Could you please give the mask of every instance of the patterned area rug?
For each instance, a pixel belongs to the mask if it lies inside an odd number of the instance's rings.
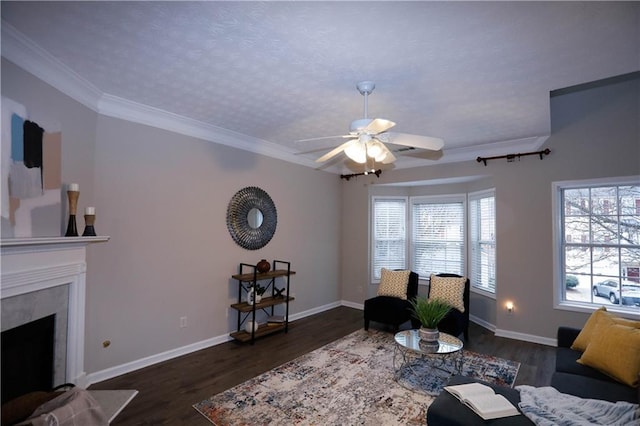
[[[393,362],[395,342],[391,333],[373,330],[360,330],[194,405],[195,409],[216,426],[235,425],[293,425],[339,424],[362,425],[416,425],[425,423],[427,409],[433,399],[428,393],[439,393],[447,379],[439,375],[427,374],[423,379],[405,382],[402,386],[395,380]],[[483,380],[513,386],[520,363],[479,354],[464,350],[463,374]],[[411,365],[415,372],[425,371],[425,365]]]
[[[397,381],[404,386],[414,391],[433,396],[439,395],[452,374],[461,374],[465,376],[472,377],[491,383],[512,387],[519,369],[520,363],[464,350],[461,371],[456,370],[454,358],[437,358],[428,362],[418,359],[405,365],[400,371]],[[431,368],[435,363],[439,368]]]

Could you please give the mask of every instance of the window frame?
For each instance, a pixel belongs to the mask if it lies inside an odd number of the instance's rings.
[[[555,309],[591,313],[603,305],[595,303],[565,300],[566,288],[565,282],[564,243],[563,239],[564,231],[564,218],[563,191],[567,189],[593,188],[616,186],[640,185],[640,175],[635,176],[614,177],[552,182],[552,186],[553,244],[553,305]],[[607,305],[607,310],[611,311],[640,316],[640,311],[619,304],[617,305]],[[599,244],[586,243],[582,241],[579,243],[597,246]]]
[[[404,260],[402,269],[406,269],[408,264],[408,252],[409,248],[408,243],[409,197],[407,196],[398,196],[376,195],[371,197],[371,202],[370,207],[371,211],[370,218],[369,246],[370,264],[370,282],[375,283],[379,283],[380,277],[376,277],[376,264],[375,257],[376,241],[375,237],[376,215],[376,201],[381,200],[396,200],[404,202],[405,207],[404,224],[405,231],[404,234]]]
[[[468,248],[469,276],[471,283],[471,291],[478,293],[491,298],[496,299],[496,291],[498,286],[497,277],[497,240],[496,236],[497,232],[496,192],[495,188],[492,188],[468,193],[468,224],[467,233],[469,240]],[[477,266],[473,255],[473,251],[476,245],[476,241],[473,234],[473,222],[479,219],[472,214],[473,202],[482,200],[486,198],[493,198],[493,228],[494,232],[492,241],[494,254],[494,281],[493,292],[488,286],[478,285],[475,280],[475,271]]]

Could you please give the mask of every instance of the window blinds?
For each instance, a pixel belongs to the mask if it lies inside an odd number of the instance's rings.
[[[464,275],[464,235],[465,220],[464,209],[464,200],[440,202],[436,200],[427,200],[417,199],[412,205],[412,268],[422,276],[427,278],[432,273],[451,273]]]
[[[495,196],[492,190],[490,193],[476,194],[470,196],[470,243],[471,271],[470,278],[472,286],[495,294],[495,267],[496,263],[495,254]]]
[[[406,269],[406,207],[407,201],[403,198],[373,198],[373,252],[372,256],[373,260],[373,279],[379,280],[381,275],[380,271],[383,267],[389,269]]]

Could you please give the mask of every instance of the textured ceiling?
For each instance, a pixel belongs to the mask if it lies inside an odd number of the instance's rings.
[[[369,116],[387,118],[398,123],[393,131],[439,137],[446,142],[440,162],[470,159],[478,155],[498,155],[537,149],[550,133],[549,93],[553,90],[640,70],[640,3],[629,2],[174,2],[2,2],[2,55],[105,114],[126,116],[153,124],[156,117],[168,117],[180,124],[173,129],[195,128],[193,135],[315,167],[313,160],[340,143],[342,139],[325,139],[300,143],[300,139],[346,134],[351,121],[363,117],[363,98],[354,87],[359,80],[374,80],[377,87],[369,99]],[[398,155],[397,168],[435,163],[431,160]],[[92,101],[70,86],[63,73],[82,83],[96,98]],[[343,162],[336,162],[330,170],[345,171]]]

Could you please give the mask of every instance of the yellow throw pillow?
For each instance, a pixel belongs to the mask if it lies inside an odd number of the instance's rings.
[[[390,296],[400,298],[406,301],[407,297],[407,290],[410,273],[410,270],[396,271],[392,271],[382,267],[381,272],[381,277],[377,295],[380,296]]]
[[[465,312],[464,301],[464,293],[466,278],[464,277],[440,277],[432,274],[430,278],[430,282],[429,299],[439,299],[447,303],[461,312]]]
[[[634,387],[638,387],[638,376],[640,372],[640,329],[605,321],[599,321],[589,345],[578,361],[581,364],[592,367],[627,385]]]
[[[601,320],[602,319],[611,320],[616,324],[627,326],[634,328],[640,328],[640,321],[636,321],[618,317],[606,311],[604,306],[592,313],[579,334],[573,343],[571,349],[583,352],[587,349],[588,345],[593,337],[594,331]]]
[[[586,322],[579,334],[576,338],[571,346],[571,349],[583,352],[585,351],[591,338],[593,331],[595,328],[599,319],[603,313],[606,313],[606,309],[603,305],[602,307],[592,313]]]

